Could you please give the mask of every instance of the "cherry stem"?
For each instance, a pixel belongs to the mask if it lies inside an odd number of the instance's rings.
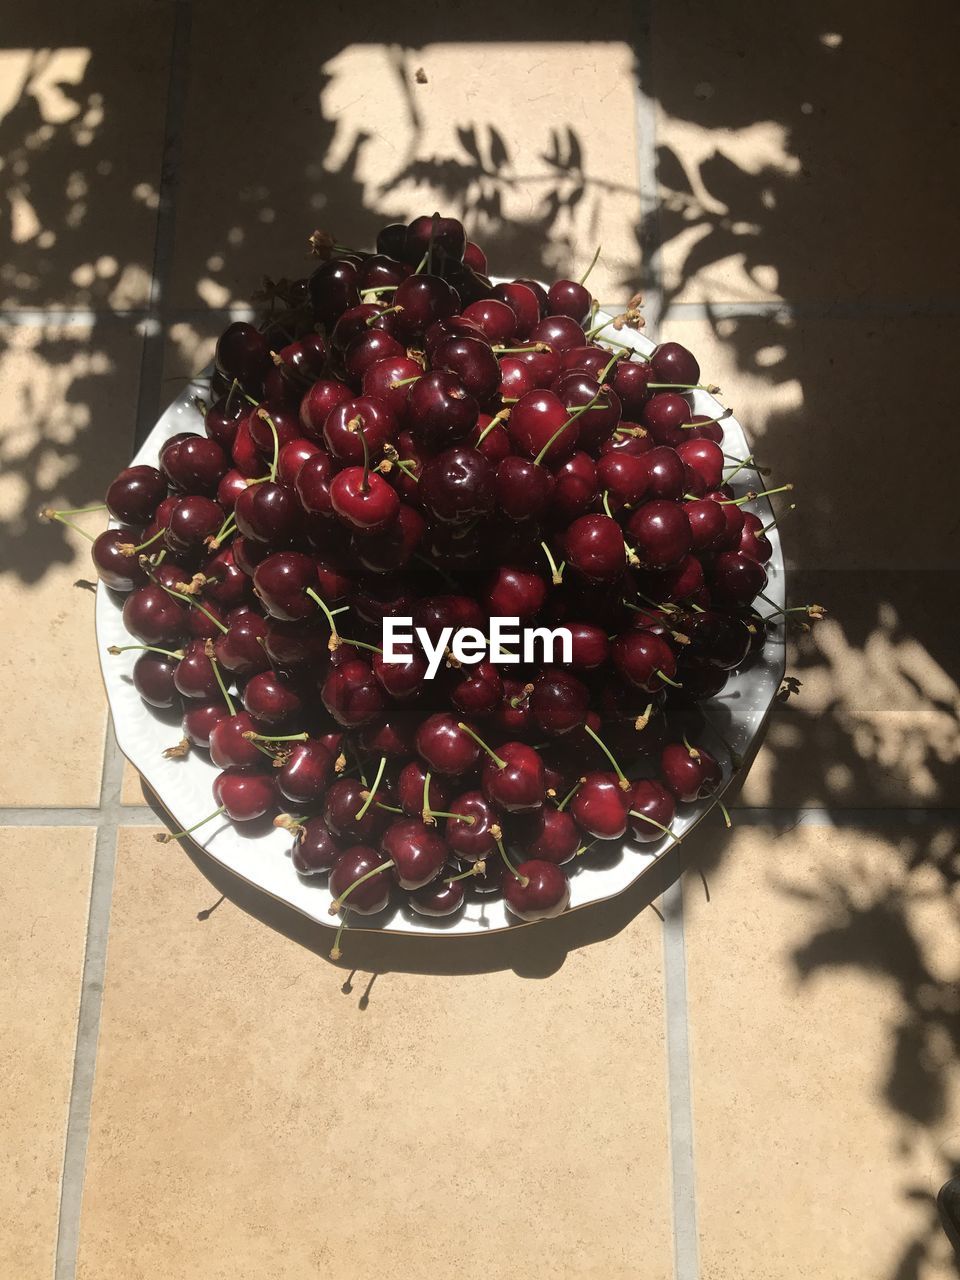
[[[458,728],[465,732],[481,747],[500,769],[505,768],[507,763],[504,759],[496,754],[469,726],[462,722],[458,722]]]
[[[486,870],[484,859],[480,859],[467,870],[452,877],[445,878],[444,883],[451,884],[464,879],[473,877],[484,874]]]
[[[654,819],[646,815],[634,810],[629,810],[630,815],[654,826],[670,837],[674,843],[679,844],[681,839],[668,827]]]
[[[602,505],[607,516],[614,519],[609,503],[609,490],[604,490],[602,496]]]
[[[279,457],[279,437],[275,424],[271,415],[264,408],[258,408],[258,416],[267,423],[271,431],[273,442],[273,457],[270,465],[269,482],[275,483]]]
[[[579,282],[581,285],[585,284],[586,280],[596,265],[599,259],[602,247],[599,243],[592,260],[589,266],[580,278]]]
[[[380,294],[397,291],[398,286],[381,286],[365,289],[360,291],[361,300],[370,297],[379,297]],[[368,325],[379,316],[375,316],[366,322]]]
[[[744,467],[751,466],[755,467],[755,460],[751,453],[725,478],[725,483],[729,483]]]
[[[349,885],[340,896],[332,901],[329,908],[329,914],[333,915],[342,909],[343,902],[356,888],[374,876],[378,875],[394,866],[393,860],[388,860],[365,873]]]
[[[334,942],[329,953],[329,958],[336,961],[342,958],[342,951],[340,945],[342,935],[346,927],[349,908],[347,908],[336,932]]]
[[[420,380],[423,375],[416,375],[403,379],[394,381],[390,383],[391,389],[408,385]]]
[[[161,583],[157,583],[166,593],[197,609],[224,634],[228,634],[229,628],[212,614],[202,605],[190,596],[168,587]]]
[[[692,422],[680,424],[680,429],[691,429],[721,422],[732,416],[733,411],[732,408],[727,408],[717,418],[705,419],[697,423]]]
[[[754,491],[749,492],[739,499],[727,500],[720,501],[719,505],[739,505],[765,497],[772,496],[782,492],[791,491],[794,487],[792,483],[789,483],[776,488],[764,490],[758,492]]]
[[[115,656],[127,651],[136,650],[153,652],[161,654],[177,660],[183,659],[185,653],[181,650],[173,651],[154,646],[144,645],[130,645],[120,646],[112,645],[107,648],[107,653]]]
[[[211,645],[211,651],[206,654],[211,666],[229,712],[232,717],[237,714],[235,704],[223,679],[219,664],[213,654]]]
[[[520,882],[521,886],[525,888],[529,883],[528,877],[521,875],[510,859],[505,849],[502,838],[495,836],[495,841],[502,858],[506,866],[515,878]]]
[[[657,668],[656,674],[661,680],[672,687],[679,689],[683,687],[682,684],[670,678],[661,670]]]
[[[363,803],[360,809],[355,815],[354,821],[358,822],[364,817],[374,800],[376,795],[377,790],[382,779],[387,760],[386,756],[381,756],[378,768],[372,786],[367,792]]]
[[[49,521],[54,520],[71,529],[91,542],[95,542],[95,536],[86,531],[66,517],[65,513],[57,511],[51,508],[44,508],[39,513],[40,520]],[[98,510],[103,508],[97,507],[89,510]]]
[[[562,800],[557,806],[557,810],[560,812],[564,811],[566,807],[577,791],[582,783],[582,779],[578,779]]]
[[[727,808],[722,801],[718,797],[716,803],[720,810],[727,829],[732,829],[732,822],[730,814]]]
[[[765,534],[771,529],[777,526],[779,521],[782,517],[782,515],[773,519],[766,525],[761,528],[760,533]],[[796,504],[790,504],[786,510],[790,513],[796,509]]]
[[[265,735],[252,731],[250,731],[242,735],[246,739],[251,741],[270,742],[305,741],[309,741],[309,734],[305,731],[300,733],[285,735]]]
[[[562,581],[562,574],[565,566],[565,562],[560,563],[559,569],[549,546],[545,541],[541,541],[540,545],[547,557],[552,574],[552,581],[554,585],[561,585]]]
[[[720,388],[712,384],[686,384],[664,383],[655,383],[651,382],[646,385],[651,389],[658,390],[664,389],[671,390],[703,390],[710,394],[716,395],[720,393]]]
[[[235,511],[231,511],[217,532],[211,540],[209,544],[212,549],[218,549],[227,536],[233,532],[236,526],[236,518]]]
[[[683,744],[687,750],[689,755],[694,759],[700,759],[700,752],[694,747],[690,743],[686,735],[682,734],[682,740]]]
[[[238,379],[234,378],[227,396],[225,407],[225,411],[228,415],[231,413],[236,392],[240,389],[240,385]]]
[[[363,475],[360,490],[363,493],[369,493],[369,476],[370,460],[369,449],[365,437],[365,432],[362,425],[358,425],[357,432],[360,438],[363,454]]]
[[[528,353],[530,352],[541,353],[550,350],[548,343],[538,342],[524,346],[511,347],[501,346],[494,347],[494,353],[498,358],[505,355]]]
[[[165,527],[158,531],[148,539],[139,545],[123,544],[119,547],[120,553],[128,557],[143,551],[163,536],[166,531]]]
[[[339,636],[340,644],[347,645],[360,649],[375,653],[382,654],[383,652],[382,648],[366,642],[349,638],[345,636]]]
[[[613,767],[620,781],[621,789],[628,790],[631,785],[615,757],[606,745],[590,725],[585,723],[583,727],[587,734],[600,748]]]
[[[324,614],[330,630],[330,635],[328,646],[331,650],[335,650],[341,643],[334,616],[324,600],[312,587],[306,587],[305,592],[320,608]]]
[[[605,383],[607,377],[610,371],[619,360],[623,359],[624,351],[622,350],[613,354],[610,360],[600,373],[597,380],[601,385]]]
[[[377,807],[383,810],[397,814],[403,814],[404,812],[402,808],[389,805],[378,800],[375,802]]]
[[[509,418],[510,414],[510,410],[506,409],[501,409],[491,420],[479,435],[474,447],[477,449],[489,433],[501,422]]]
[[[161,843],[165,843],[183,838],[215,818],[224,812],[226,805],[222,805],[212,813],[187,828],[175,833],[164,832],[155,835],[155,840]]]
[[[540,465],[551,447],[565,429],[582,414],[596,405],[602,393],[599,389],[592,399],[584,405],[576,409],[549,438],[534,460],[534,465]]]

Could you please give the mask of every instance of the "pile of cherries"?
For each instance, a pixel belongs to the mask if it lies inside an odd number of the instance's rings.
[[[568,872],[631,839],[644,844],[670,835],[677,806],[712,795],[722,780],[721,766],[696,738],[696,703],[712,696],[765,645],[765,623],[752,605],[764,586],[771,543],[726,480],[722,421],[693,414],[688,393],[701,385],[698,363],[684,346],[664,342],[645,358],[615,338],[636,312],[593,330],[596,305],[583,281],[490,283],[484,255],[458,221],[436,215],[382,228],[373,254],[341,250],[319,234],[312,239],[325,259],[309,278],[276,287],[283,305],[261,327],[233,322],[218,339],[210,405],[198,403],[203,429],[174,436],[160,450],[159,465],[127,467],[108,488],[105,505],[116,522],[93,543],[93,560],[104,584],[126,595],[122,619],[141,651],[132,672],[136,689],[155,708],[182,708],[184,739],[170,754],[205,750],[220,771],[213,788],[219,810],[237,823],[270,819],[294,833],[293,862],[301,876],[329,876],[333,912],[372,916],[399,898],[423,917],[455,914],[469,895],[501,894],[513,916],[529,921],[560,914],[569,902]],[[382,660],[382,619],[408,615],[433,638],[446,626],[486,628],[493,614],[571,631],[572,661],[548,667],[445,664],[432,681],[416,644],[399,664]]]

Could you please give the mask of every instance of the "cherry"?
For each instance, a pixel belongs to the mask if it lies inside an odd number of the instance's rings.
[[[503,356],[500,360],[500,394],[504,401],[517,401],[525,394],[535,389],[536,383],[533,371],[528,363],[514,356]]]
[[[241,395],[229,395],[220,398],[211,405],[204,416],[204,430],[208,437],[215,441],[228,455],[231,451],[238,429],[240,419],[246,411],[246,402]]]
[[[379,252],[364,259],[358,270],[358,285],[361,292],[397,285],[410,274],[408,266],[396,260],[396,256],[383,252]]]
[[[457,219],[442,217],[435,213],[432,217],[424,216],[417,217],[407,226],[402,255],[405,260],[412,264],[418,263],[422,258],[427,257],[427,271],[431,270],[434,256],[441,263],[448,259],[458,262],[464,257],[466,241],[463,225]]]
[[[564,460],[575,450],[580,430],[580,418],[571,416],[564,404],[553,392],[538,389],[525,394],[512,409],[508,425],[508,433],[516,449],[522,454],[541,461],[545,458],[554,463]]]
[[[268,481],[251,485],[237,499],[234,510],[238,528],[244,537],[276,548],[290,541],[298,529],[301,510],[295,491],[286,485]]]
[[[433,811],[441,812],[448,808],[448,789],[446,781],[427,772],[419,761],[411,760],[401,769],[397,779],[397,803],[407,816],[421,816],[427,821]],[[425,806],[425,794],[429,802]]]
[[[768,539],[761,519],[752,512],[744,512],[744,524],[738,549],[740,553],[756,560],[762,564],[767,563],[772,555],[772,546]]]
[[[323,425],[328,415],[336,405],[349,401],[354,397],[350,387],[337,379],[326,379],[315,382],[306,393],[301,401],[299,413],[301,425],[305,435],[309,438],[319,442],[322,438]]]
[[[454,914],[462,908],[465,898],[463,883],[455,880],[451,882],[440,878],[412,893],[409,899],[409,905],[417,914],[429,917],[446,917]]]
[[[165,545],[176,554],[188,556],[201,550],[208,539],[212,539],[223,523],[224,513],[218,504],[211,499],[196,494],[189,494],[176,501],[170,513],[164,538]]]
[[[690,529],[692,549],[696,552],[712,549],[723,535],[726,528],[723,508],[711,497],[684,502],[683,509],[687,517]]]
[[[253,576],[255,591],[267,612],[273,617],[286,621],[300,621],[316,615],[317,606],[306,593],[310,589],[316,591],[319,583],[316,563],[312,558],[300,552],[286,551],[270,555],[257,566]]]
[[[338,723],[348,727],[355,727],[369,723],[382,714],[385,705],[382,688],[376,680],[369,664],[359,659],[351,659],[330,670],[321,687],[321,698],[325,707]]]
[[[663,748],[660,761],[660,771],[664,783],[677,799],[683,802],[690,803],[714,794],[722,780],[722,771],[717,761],[706,749],[689,746],[685,743],[671,743]]]
[[[362,383],[363,395],[383,403],[398,419],[405,411],[411,380],[422,377],[424,371],[422,365],[404,355],[380,359],[369,366],[363,374]]]
[[[226,328],[217,341],[214,362],[217,370],[225,379],[238,381],[242,386],[251,387],[259,382],[269,366],[270,360],[268,343],[264,336],[253,326],[245,322],[233,322]]]
[[[479,410],[476,398],[466,390],[454,372],[440,369],[428,372],[410,387],[406,411],[413,436],[424,448],[431,451],[451,445],[469,436],[477,421]]]
[[[468,596],[448,594],[433,596],[424,596],[416,601],[412,614],[414,626],[423,628],[429,637],[436,643],[445,628],[449,626],[454,630],[470,627],[483,628],[487,620],[482,610],[475,600]]]
[[[672,500],[680,500],[687,486],[687,476],[684,465],[677,451],[672,448],[660,445],[653,448],[643,455],[642,460],[646,465],[648,477],[648,495],[649,499]]]
[[[132,676],[133,685],[143,700],[154,707],[165,709],[176,705],[179,699],[175,681],[175,676],[179,661],[177,656],[169,653],[147,650],[139,655],[133,667]]]
[[[223,510],[227,512],[234,510],[237,499],[246,490],[248,478],[235,468],[231,468],[224,475],[218,485],[216,493],[216,500]]]
[[[182,726],[185,737],[188,743],[199,747],[208,748],[210,734],[217,723],[226,718],[229,714],[224,702],[219,701],[191,704],[185,709]],[[173,748],[174,753],[179,755],[179,749]]]
[[[568,563],[587,579],[594,582],[613,582],[623,575],[626,567],[626,551],[623,538],[619,525],[609,515],[589,514],[576,519],[566,531],[564,542]]]
[[[502,566],[494,571],[482,587],[481,596],[484,607],[491,617],[519,618],[522,623],[528,621],[536,615],[544,605],[547,595],[547,586],[542,576],[531,571],[511,566]]]
[[[391,823],[381,837],[381,850],[392,863],[394,877],[401,888],[412,890],[420,888],[437,878],[445,865],[448,852],[447,845],[434,828],[414,818],[401,818]]]
[[[341,313],[351,307],[358,305],[360,301],[357,280],[358,272],[355,263],[342,259],[334,259],[318,267],[309,280],[309,295],[316,319],[326,326],[332,325]]]
[[[603,628],[593,624],[580,622],[565,622],[571,638],[571,661],[569,665],[576,670],[591,670],[601,667],[606,661],[609,655],[609,641]]]
[[[268,624],[259,614],[247,612],[230,620],[226,634],[218,634],[214,642],[215,659],[224,667],[240,677],[247,678],[268,667],[270,661],[263,646]]]
[[[250,437],[262,457],[273,457],[275,450],[301,437],[302,428],[296,411],[279,402],[262,404],[251,410],[248,419]]]
[[[592,297],[583,284],[569,279],[561,279],[553,283],[548,292],[548,313],[552,316],[568,316],[580,327],[589,313],[592,303]]]
[[[561,670],[545,670],[537,676],[530,699],[531,712],[539,727],[549,735],[562,735],[583,724],[586,720],[590,704],[590,692],[586,685],[571,673]]]
[[[643,406],[639,420],[658,444],[674,446],[682,442],[685,434],[682,429],[682,425],[690,420],[690,406],[681,394],[673,392],[656,392]]]
[[[430,326],[423,337],[423,346],[430,363],[434,364],[434,354],[443,342],[452,337],[472,337],[486,342],[486,336],[480,326],[463,315],[455,315],[438,320]]]
[[[376,242],[376,253],[391,259],[399,259],[403,256],[407,241],[407,225],[403,223],[392,223],[381,228],[377,235]]]
[[[600,373],[608,367],[610,359],[610,353],[604,348],[592,344],[570,347],[561,354],[561,368],[563,372],[573,372],[584,373],[596,379]]]
[[[247,603],[250,597],[250,579],[237,565],[232,546],[227,546],[216,551],[202,563],[204,602],[212,601],[227,608],[231,608]]]
[[[551,473],[531,460],[511,454],[500,461],[496,471],[494,483],[498,507],[513,520],[536,520],[547,510],[553,498],[556,487],[556,481]]]
[[[291,398],[297,401],[303,393],[303,389],[322,376],[327,362],[327,345],[322,336],[316,333],[308,333],[301,338],[282,347],[279,352],[270,354],[274,367],[265,378],[264,389],[268,397]]]
[[[659,600],[668,602],[691,599],[704,589],[704,575],[701,561],[694,555],[688,554],[677,564],[669,568],[651,571],[643,575],[642,583],[645,594]]]
[[[517,869],[517,874],[506,873],[503,878],[503,891],[505,904],[513,914],[526,921],[536,921],[561,915],[570,903],[570,887],[566,875],[555,863],[536,859],[522,862]]]
[[[620,448],[601,455],[596,465],[596,477],[599,488],[608,491],[616,506],[634,506],[646,495],[650,483],[650,474],[645,455],[636,456]]]
[[[711,440],[702,439],[684,440],[676,447],[676,453],[687,467],[698,477],[704,492],[715,490],[722,482],[724,459],[723,451],[718,444]]]
[[[409,338],[424,331],[437,320],[453,315],[459,311],[459,299],[453,288],[445,281],[436,276],[420,274],[410,276],[401,282],[393,296],[393,305],[402,308],[400,315],[404,334]]]
[[[475,738],[450,713],[440,712],[427,717],[416,733],[416,750],[431,770],[442,774],[459,775],[470,771],[476,764],[479,757],[479,746]]]
[[[364,440],[369,458],[378,457],[386,443],[392,439],[396,431],[396,417],[392,408],[381,399],[365,395],[335,405],[326,418],[323,429],[323,439],[331,455],[347,464],[362,465],[365,459]]]
[[[634,840],[641,843],[658,842],[673,823],[676,811],[673,797],[667,789],[655,780],[641,780],[634,783],[629,799],[631,833]]]
[[[219,683],[206,650],[206,641],[196,640],[186,645],[183,651],[184,656],[178,664],[174,677],[174,682],[179,693],[188,698],[208,702],[221,696]]]
[[[474,271],[484,276],[487,271],[488,265],[486,256],[481,248],[474,242],[467,240],[463,258],[464,264]]]
[[[136,544],[136,534],[131,529],[117,528],[108,528],[96,537],[91,548],[91,555],[99,578],[112,590],[128,593],[147,582],[146,574],[139,564],[136,553],[129,551]]]
[[[246,736],[258,733],[257,723],[247,711],[240,711],[223,717],[211,728],[209,736],[209,749],[212,762],[219,767],[235,766],[240,767],[260,766],[266,761],[266,757],[253,738]]]
[[[588,453],[578,451],[565,460],[555,471],[555,488],[552,505],[552,514],[564,524],[586,513],[593,504],[599,492],[596,466]]]
[[[491,343],[509,344],[516,331],[516,317],[513,309],[504,302],[494,298],[488,298],[470,304],[463,312],[463,317],[475,323]]]
[[[226,768],[213,782],[214,797],[230,819],[236,822],[252,821],[262,817],[272,809],[276,802],[276,785],[272,775],[252,769],[240,768]]]
[[[759,561],[741,553],[724,551],[715,557],[710,570],[709,585],[711,599],[714,604],[729,608],[743,608],[749,605],[767,584],[767,575]]]
[[[661,383],[669,383],[687,385],[695,385],[700,383],[700,368],[698,362],[686,348],[675,342],[662,343],[651,353],[649,360],[654,376],[653,381]]]
[[[296,493],[304,510],[313,515],[328,516],[334,514],[330,493],[331,482],[333,477],[333,463],[329,454],[324,451],[319,451],[304,461],[295,482]]]
[[[144,465],[129,466],[121,471],[108,488],[105,501],[110,515],[123,523],[142,527],[149,523],[160,503],[167,496],[167,485],[163,474],[155,467]]]
[[[513,311],[516,318],[516,338],[525,340],[539,321],[541,314],[540,302],[535,292],[526,284],[514,282],[495,286],[493,292],[495,297],[508,305]]]
[[[284,622],[272,619],[267,622],[262,644],[264,650],[272,665],[286,669],[308,666],[315,673],[324,671],[329,655],[327,635],[309,622]]]
[[[454,336],[446,339],[434,350],[432,358],[434,367],[452,372],[465,390],[481,402],[488,400],[498,389],[501,375],[497,359],[486,341],[468,336]]]
[[[310,805],[318,802],[324,795],[332,772],[333,756],[324,743],[314,740],[292,743],[290,750],[277,774],[277,785],[285,799],[295,805]]]
[[[621,838],[626,833],[628,818],[628,795],[621,786],[619,777],[614,772],[590,772],[583,777],[569,804],[569,810],[580,828],[595,838],[604,840]]]
[[[187,614],[184,608],[160,586],[151,583],[138,588],[126,597],[122,612],[123,625],[142,644],[163,646],[180,640],[187,632]]]
[[[492,509],[495,499],[494,474],[489,462],[475,450],[458,446],[444,451],[431,459],[424,465],[419,484],[419,494],[424,504],[437,519],[452,523],[464,523],[483,515]]]
[[[480,791],[463,792],[451,802],[445,828],[445,839],[450,849],[463,859],[471,863],[497,853],[496,841],[500,834],[496,811]]]
[[[491,715],[500,704],[503,694],[503,682],[497,668],[490,661],[482,661],[472,666],[455,671],[448,698],[456,710],[466,717],[485,717]]]
[[[228,459],[222,448],[213,440],[204,436],[191,435],[172,441],[161,451],[161,468],[175,487],[190,494],[211,495],[215,493],[221,480],[228,470]]]
[[[713,610],[697,612],[684,623],[691,642],[691,652],[698,657],[702,657],[725,671],[742,665],[750,651],[751,635],[747,622],[729,614]]]
[[[651,568],[668,568],[678,563],[689,553],[692,543],[689,523],[682,506],[669,501],[655,500],[646,503],[631,514],[627,523],[627,533],[633,548],[642,566]]]
[[[393,521],[379,533],[356,533],[351,543],[351,551],[363,567],[375,573],[386,574],[403,567],[409,562],[423,538],[426,528],[425,520],[414,507],[401,502]]]
[[[354,839],[375,840],[385,824],[386,814],[376,803],[366,806],[367,793],[364,786],[359,780],[352,778],[339,778],[329,786],[324,801],[323,818],[328,828],[334,835]]]
[[[303,698],[289,678],[269,669],[251,676],[243,689],[243,704],[246,710],[260,722],[272,726],[279,726],[298,716],[304,709]]]
[[[640,419],[644,409],[652,394],[649,388],[649,383],[655,380],[651,365],[647,362],[639,362],[628,359],[618,361],[614,368],[612,379],[612,385],[621,402],[623,414],[633,420]]]
[[[584,339],[583,330],[577,321],[568,316],[553,313],[542,318],[530,333],[529,338],[530,343],[543,343],[549,346],[553,352],[559,353],[581,346]]]
[[[372,915],[384,910],[390,899],[391,877],[385,873],[390,865],[370,846],[358,845],[346,849],[335,862],[329,874],[329,888],[334,897],[333,910],[339,909],[340,898],[346,898],[343,906],[362,915]]]
[[[506,742],[494,751],[468,727],[461,723],[459,727],[471,736],[487,755],[481,771],[481,787],[489,803],[511,812],[535,809],[542,805],[546,797],[546,787],[543,760],[535,749],[522,742]]]
[[[400,507],[400,500],[396,492],[381,475],[369,472],[366,467],[346,467],[334,477],[330,485],[330,501],[335,512],[343,518],[360,529],[375,532],[384,530],[394,522]]]
[[[306,819],[299,828],[292,852],[292,862],[298,873],[303,876],[312,876],[325,874],[331,870],[339,855],[339,848],[322,818],[315,816]]]

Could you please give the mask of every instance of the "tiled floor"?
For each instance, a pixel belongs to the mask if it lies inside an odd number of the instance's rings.
[[[901,6],[803,6],[769,23],[768,6],[616,1],[599,20],[582,6],[405,6],[168,0],[62,9],[40,0],[5,22],[0,56],[0,181],[10,215],[0,277],[0,465],[2,672],[8,712],[0,785],[1,931],[11,974],[1,1031],[0,1275],[18,1280],[201,1277],[365,1280],[391,1268],[410,1277],[672,1277],[682,1280],[932,1280],[954,1274],[932,1205],[937,1186],[960,1163],[957,779],[960,711],[955,654],[958,439],[945,386],[960,334],[960,287],[952,245],[957,112],[947,95],[956,19],[943,5],[939,34]],[[425,975],[402,948],[357,936],[352,976],[329,965],[318,934],[204,863],[149,839],[155,817],[105,729],[82,540],[33,518],[38,506],[91,504],[157,411],[206,360],[228,308],[243,307],[262,274],[302,271],[305,235],[318,224],[360,243],[383,221],[437,206],[466,214],[502,273],[548,274],[584,264],[604,244],[594,286],[606,301],[646,287],[651,323],[695,349],[778,476],[795,481],[797,510],[783,517],[794,601],[822,601],[830,619],[791,642],[790,671],[802,686],[781,705],[738,800],[733,835],[701,828],[654,886],[540,932],[534,947],[507,939],[497,963],[453,944]]]

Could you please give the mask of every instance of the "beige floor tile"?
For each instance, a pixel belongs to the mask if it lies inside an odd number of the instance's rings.
[[[960,287],[951,216],[958,195],[957,171],[942,158],[956,149],[956,120],[951,59],[960,33],[956,6],[938,5],[922,23],[911,10],[887,1],[871,6],[817,4],[782,6],[774,23],[763,0],[727,7],[700,0],[657,0],[652,21],[652,92],[657,101],[665,280],[669,293],[684,301],[797,300],[913,300],[955,298]]]
[[[1,181],[10,213],[10,238],[0,266],[0,302],[7,305],[46,306],[53,304],[127,308],[145,304],[150,289],[172,26],[173,5],[140,0],[120,6],[99,0],[73,7],[44,1],[9,9],[4,18],[4,47],[0,54],[0,133],[5,163]]]
[[[684,883],[701,1274],[713,1280],[753,1279],[865,1280],[906,1275],[931,1280],[954,1276],[932,1199],[960,1153],[958,1126],[960,1011],[957,995],[960,898],[955,828],[890,823],[871,831],[805,826],[779,834],[771,828],[743,828],[709,855],[702,841],[694,865],[706,871],[710,900],[693,874]]]
[[[331,229],[344,242],[366,247],[382,224],[436,209],[467,217],[468,229],[483,241],[496,274],[542,275],[584,270],[599,242],[604,254],[590,282],[603,300],[629,296],[636,286],[639,267],[633,53],[628,43],[635,22],[627,0],[606,7],[601,31],[589,12],[565,0],[547,16],[497,2],[446,24],[434,12],[374,3],[357,10],[345,5],[308,14],[291,2],[247,5],[243,23],[223,0],[200,6],[194,16],[193,46],[198,62],[216,44],[230,74],[197,76],[191,81],[178,211],[173,298],[180,306],[219,305],[248,298],[264,273],[298,275],[309,268],[304,239],[316,225]],[[264,79],[264,65],[283,67],[264,95],[250,90]]]
[[[9,979],[5,984],[0,1015],[0,1072],[4,1081],[0,1106],[0,1146],[4,1154],[0,1179],[0,1275],[28,1280],[53,1274],[63,1153],[72,1074],[94,840],[92,830],[0,828],[0,942]]]
[[[142,805],[144,801],[144,784],[139,774],[129,762],[125,760],[123,770],[121,785],[121,803],[125,805]]]
[[[908,391],[889,370],[948,368],[960,336],[960,324],[954,319],[915,316],[898,323],[880,319],[780,320],[757,316],[715,321],[666,319],[662,335],[685,344],[697,353],[703,377],[722,386],[722,401],[732,407],[748,435],[759,461],[772,467],[771,484],[794,482],[796,510],[784,520],[782,535],[790,564],[809,569],[955,569],[960,523],[952,479],[960,468],[960,436],[948,427],[949,411],[935,378],[911,378]],[[787,494],[772,500],[780,512],[788,505]]]
[[[960,759],[960,692],[956,679],[954,620],[960,608],[960,574],[802,572],[791,575],[788,592],[796,603],[816,601],[824,604],[831,615],[805,635],[794,635],[788,651],[787,674],[801,685],[774,708],[768,734],[743,787],[738,804],[781,807],[956,807],[956,780]]]
[[[142,342],[123,321],[105,320],[91,328],[19,327],[7,330],[7,348],[0,356],[0,508],[5,546],[0,568],[0,605],[5,623],[0,682],[12,694],[7,710],[10,721],[0,789],[0,805],[89,805],[98,802],[106,708],[94,642],[94,595],[76,582],[95,580],[86,539],[56,523],[42,524],[35,515],[42,505],[77,509],[101,501],[109,479],[129,458]],[[78,520],[95,533],[104,525],[102,512]]]
[[[364,999],[369,976],[360,972],[344,987],[345,973],[225,902],[199,921],[218,895],[182,852],[155,844],[149,831],[121,832],[78,1272],[82,1280],[152,1277],[174,1270],[179,1277],[311,1277],[335,1273],[347,1280],[380,1275],[386,1258],[399,1275],[417,1277],[670,1276],[672,1265],[659,920],[647,910],[616,936],[570,953],[563,964],[546,954],[547,932],[511,944],[513,961],[537,972],[540,981],[508,971],[451,975],[481,953],[458,948],[445,976],[382,971]],[[363,967],[373,952],[356,933],[345,953]]]

